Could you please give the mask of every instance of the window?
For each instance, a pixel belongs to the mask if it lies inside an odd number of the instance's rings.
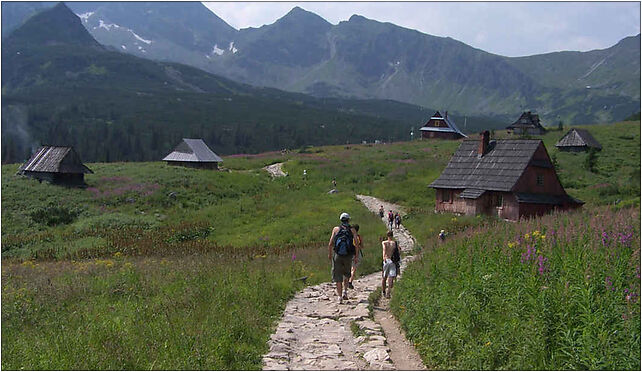
[[[452,191],[450,190],[446,190],[442,189],[441,192],[441,202],[446,203],[452,203]]]
[[[543,186],[544,184],[544,176],[541,174],[537,174],[536,177],[536,184],[539,186]]]
[[[502,206],[503,208],[503,195],[501,194],[495,194],[495,207],[501,208]]]

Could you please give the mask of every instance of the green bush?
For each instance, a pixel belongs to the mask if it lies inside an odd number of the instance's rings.
[[[71,209],[65,206],[50,205],[44,208],[40,208],[30,214],[33,221],[40,224],[44,224],[48,226],[54,226],[62,224],[71,224],[80,213],[80,211],[75,209]]]

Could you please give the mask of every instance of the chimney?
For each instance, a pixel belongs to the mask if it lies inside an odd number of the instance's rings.
[[[488,130],[483,131],[485,132],[480,133],[480,142],[478,150],[478,156],[481,157],[488,151],[489,145],[489,138],[490,134]]]
[[[445,115],[444,118],[447,118],[448,116],[448,111],[445,111]]]

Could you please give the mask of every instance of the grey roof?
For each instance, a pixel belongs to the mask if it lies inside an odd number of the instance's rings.
[[[419,129],[422,131],[449,132],[457,133],[464,137],[467,137],[455,124],[453,120],[448,116],[442,116],[438,110],[429,120],[425,125]],[[449,127],[433,127],[425,126],[432,120],[443,120]]]
[[[487,191],[485,190],[469,188],[463,190],[459,195],[460,198],[475,199],[479,198],[482,195]]]
[[[507,127],[506,129],[523,128],[538,128],[542,130],[546,129],[540,124],[540,120],[538,114],[533,114],[529,111],[522,113],[519,119]]]
[[[175,148],[173,152],[167,155],[163,160],[166,161],[195,162],[221,162],[224,160],[209,149],[202,139],[194,139],[184,138],[180,144]]]
[[[559,140],[555,147],[593,147],[598,149],[602,149],[601,145],[591,134],[588,130],[584,129],[571,129],[563,138]]]
[[[576,199],[568,195],[557,195],[543,194],[521,193],[515,193],[516,198],[519,203],[546,204],[562,205],[566,203],[575,204],[584,204],[584,202],[578,199]]]
[[[479,140],[464,140],[440,176],[428,186],[435,188],[470,189],[502,191],[510,192],[525,170],[538,147],[543,144],[541,140],[510,139],[506,140],[490,141],[489,149],[483,157],[478,157]]]
[[[83,173],[94,173],[82,163],[78,155],[72,147],[64,146],[53,146],[43,145],[19,168],[19,173],[30,172],[65,173],[74,174]]]

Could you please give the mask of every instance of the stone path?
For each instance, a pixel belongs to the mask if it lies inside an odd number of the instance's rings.
[[[271,165],[270,165],[263,168],[264,169],[273,177],[283,177],[287,174],[283,172],[282,167],[283,163],[276,163]]]
[[[391,348],[410,345],[396,342],[389,346],[382,326],[368,317],[368,296],[375,290],[380,290],[381,271],[358,279],[354,283],[355,289],[348,292],[349,299],[342,304],[337,303],[334,283],[326,283],[306,288],[297,294],[287,305],[283,316],[269,342],[270,350],[263,358],[264,370],[383,370],[406,369],[425,369],[413,348],[397,354],[408,356],[411,352],[416,355],[409,358],[415,360],[415,364],[405,364],[391,359]],[[408,256],[414,245],[414,239],[404,227],[395,231],[395,238],[399,243],[403,258],[402,263],[402,271],[412,256]],[[356,196],[372,211],[376,213],[382,203],[386,209],[401,210],[399,206],[382,202],[371,196]],[[351,328],[358,328],[358,337],[354,335]]]

